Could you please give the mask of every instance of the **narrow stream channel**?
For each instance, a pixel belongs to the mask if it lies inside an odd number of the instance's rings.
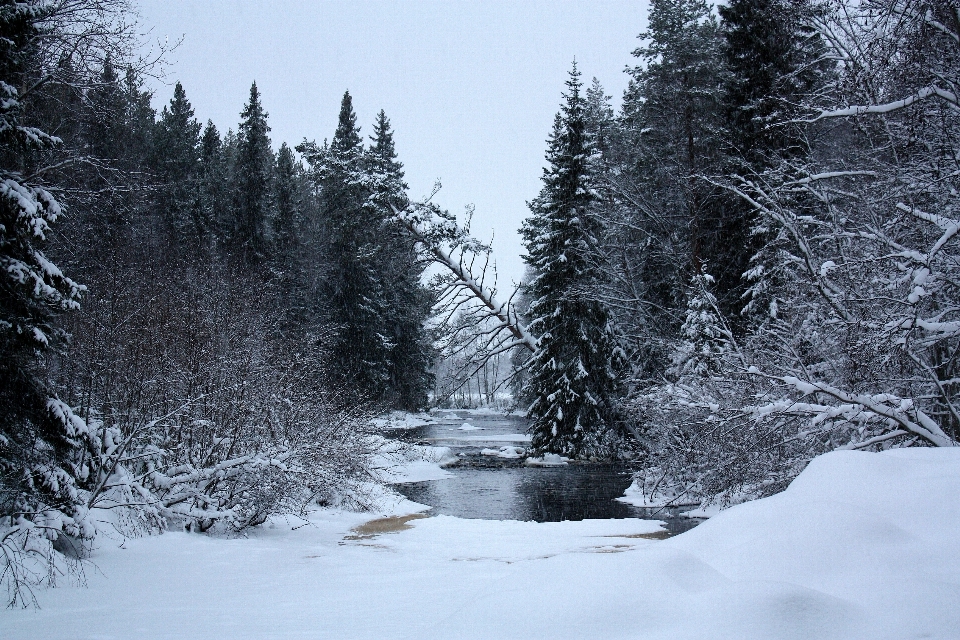
[[[703,520],[681,516],[682,508],[660,510],[639,508],[617,501],[631,482],[631,473],[624,465],[604,463],[573,463],[559,467],[532,467],[523,465],[523,458],[505,458],[487,454],[498,451],[511,455],[511,448],[523,448],[529,444],[526,419],[514,416],[451,411],[443,411],[435,415],[436,424],[395,432],[390,436],[407,442],[449,447],[462,461],[448,470],[455,476],[447,479],[401,484],[396,487],[409,499],[432,507],[431,513],[450,515],[466,518],[547,522],[590,519],[644,518],[664,521],[671,536],[698,525]]]

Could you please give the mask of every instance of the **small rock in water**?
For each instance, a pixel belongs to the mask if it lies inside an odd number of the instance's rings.
[[[478,430],[483,430],[483,428],[481,427],[476,426],[469,423],[463,423],[463,425],[458,429],[461,430],[467,431]]]

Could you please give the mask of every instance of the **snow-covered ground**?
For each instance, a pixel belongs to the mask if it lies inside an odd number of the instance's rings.
[[[727,509],[695,529],[670,540],[656,540],[657,523],[638,519],[550,523],[500,522],[443,517],[387,520],[350,532],[372,516],[318,511],[308,527],[297,521],[277,522],[241,540],[180,533],[124,541],[103,539],[86,571],[88,587],[63,586],[38,593],[41,610],[0,611],[0,637],[5,639],[210,638],[598,638],[811,639],[960,638],[960,450],[912,449],[885,453],[837,452],[820,457],[781,495]]]
[[[458,458],[449,448],[408,444],[393,440],[384,439],[378,453],[372,456],[370,463],[371,470],[380,481],[391,484],[442,479],[452,475],[443,469],[457,462]]]
[[[435,423],[434,419],[428,415],[424,414],[416,414],[400,411],[392,411],[394,412],[376,418],[371,421],[374,426],[384,430],[399,429],[411,429]]]

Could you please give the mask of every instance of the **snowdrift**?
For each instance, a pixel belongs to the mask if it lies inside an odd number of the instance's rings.
[[[734,639],[738,640],[960,638],[960,452],[959,448],[898,450],[885,453],[839,452],[816,458],[783,494],[727,509],[692,531],[668,540],[659,540],[657,523],[639,520],[601,520],[553,523],[466,520],[443,516],[409,521],[410,529],[371,538],[350,534],[365,518],[359,514],[318,512],[309,524],[278,521],[244,539],[225,540],[196,534],[173,533],[126,541],[103,538],[92,559],[99,569],[87,571],[88,588],[65,586],[40,593],[41,611],[0,611],[0,637],[5,639],[164,638],[571,638]]]

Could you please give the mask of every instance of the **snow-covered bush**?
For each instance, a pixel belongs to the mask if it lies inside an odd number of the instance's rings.
[[[909,446],[956,446],[960,432],[960,389],[957,356],[960,351],[960,206],[956,161],[960,148],[959,36],[956,9],[949,3],[923,3],[906,0],[871,0],[851,6],[838,0],[814,25],[837,64],[836,82],[802,104],[813,150],[804,160],[792,155],[754,175],[743,175],[727,187],[757,211],[756,235],[766,240],[747,275],[751,281],[750,327],[738,345],[731,342],[718,372],[699,379],[682,370],[676,385],[655,385],[637,394],[631,403],[639,419],[649,424],[647,469],[637,484],[665,499],[734,501],[778,491],[816,455],[836,448],[869,449]]]

